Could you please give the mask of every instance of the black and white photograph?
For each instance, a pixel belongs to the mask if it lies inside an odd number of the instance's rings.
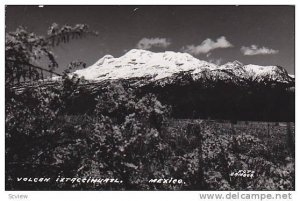
[[[11,191],[295,191],[295,5],[5,5],[5,191]]]

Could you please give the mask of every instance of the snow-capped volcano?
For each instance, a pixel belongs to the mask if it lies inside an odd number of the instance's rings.
[[[82,75],[85,79],[97,81],[116,79],[147,78],[151,81],[155,81],[172,77],[172,76],[182,72],[186,72],[191,74],[194,80],[201,78],[204,71],[206,75],[209,73],[219,79],[225,78],[229,80],[231,75],[243,79],[248,79],[262,81],[266,79],[278,82],[287,83],[292,81],[292,79],[284,68],[276,66],[272,66],[244,65],[238,61],[230,62],[220,66],[196,58],[187,53],[182,53],[169,51],[156,53],[145,50],[133,49],[117,59],[110,55],[106,55],[91,66],[85,69],[78,70],[73,73],[81,77]]]
[[[186,53],[179,53],[168,51],[166,52],[156,53],[144,50],[132,49],[124,55],[118,58],[114,58],[114,57],[110,55],[106,55],[91,66],[85,69],[75,71],[74,73],[80,76],[84,76],[86,80],[95,80],[118,79],[122,78],[125,79],[143,77],[150,77],[156,80],[171,76],[174,74],[184,71],[194,71],[195,73],[205,68],[211,69],[215,69],[218,67],[216,65],[208,62],[199,60],[190,55]]]

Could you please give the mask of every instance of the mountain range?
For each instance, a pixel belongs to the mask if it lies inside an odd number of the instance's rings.
[[[194,81],[204,80],[229,82],[243,84],[250,82],[263,83],[268,83],[289,84],[294,83],[294,76],[289,74],[282,66],[263,66],[251,64],[245,65],[238,61],[229,62],[222,65],[218,65],[206,61],[200,60],[187,53],[174,52],[170,51],[155,53],[147,50],[133,49],[117,59],[110,55],[107,55],[100,59],[94,64],[84,69],[78,70],[72,73],[81,77],[83,76],[86,80],[95,81],[118,80],[143,80],[143,82],[139,82],[140,85],[154,84],[163,86],[178,81],[178,75],[187,75]]]
[[[74,101],[72,108],[76,108],[79,112],[93,111],[95,106],[95,98],[109,88],[108,86],[118,86],[122,85],[125,89],[133,90],[138,98],[150,93],[155,95],[163,104],[171,106],[172,110],[171,116],[175,118],[202,118],[265,121],[294,121],[295,117],[295,78],[291,75],[281,66],[263,66],[251,64],[245,65],[238,61],[230,62],[220,65],[198,59],[187,53],[174,52],[170,51],[156,53],[146,50],[132,49],[120,57],[115,58],[109,54],[100,59],[94,64],[84,69],[77,70],[71,74],[83,77],[88,81],[84,88],[81,95],[78,94],[78,100]]]

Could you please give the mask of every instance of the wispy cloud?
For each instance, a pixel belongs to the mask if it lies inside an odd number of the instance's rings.
[[[194,55],[205,54],[215,49],[224,48],[229,48],[234,46],[227,40],[225,36],[222,36],[218,38],[215,41],[209,38],[205,39],[200,45],[189,45],[182,48],[184,52],[187,52]]]
[[[210,59],[209,62],[212,63],[216,64],[217,65],[221,65],[221,64],[223,61],[223,59],[221,58],[217,59]]]
[[[144,50],[151,49],[153,47],[166,48],[171,44],[170,40],[166,38],[143,38],[137,43],[136,47],[139,49],[146,49]]]
[[[259,47],[256,45],[252,45],[249,47],[243,46],[241,47],[241,51],[244,55],[248,56],[259,55],[266,55],[275,54],[279,53],[279,50],[276,50],[269,48],[262,46],[264,47]]]

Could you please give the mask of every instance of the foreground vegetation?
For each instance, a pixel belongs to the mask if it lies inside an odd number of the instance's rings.
[[[61,84],[45,88],[40,87],[32,88],[27,88],[20,92],[13,90],[6,90],[6,190],[75,190],[79,189],[94,190],[100,189],[105,190],[294,190],[294,129],[292,124],[257,123],[249,122],[240,123],[192,120],[172,120],[169,115],[171,110],[168,106],[162,105],[155,95],[149,94],[139,98],[132,89],[117,83],[112,83],[103,88],[95,100],[96,106],[94,111],[84,114],[72,114],[72,102],[79,96],[83,96],[86,92],[79,87],[80,81],[75,77],[71,78],[65,77]],[[57,176],[67,178],[102,178],[119,179],[121,183],[98,184],[74,182],[55,182]],[[52,178],[51,182],[39,183],[16,181],[21,177],[47,177]],[[148,183],[152,179],[182,179],[184,183],[176,184],[166,184]],[[250,170],[255,172],[250,178],[243,174],[232,175],[240,170]]]

